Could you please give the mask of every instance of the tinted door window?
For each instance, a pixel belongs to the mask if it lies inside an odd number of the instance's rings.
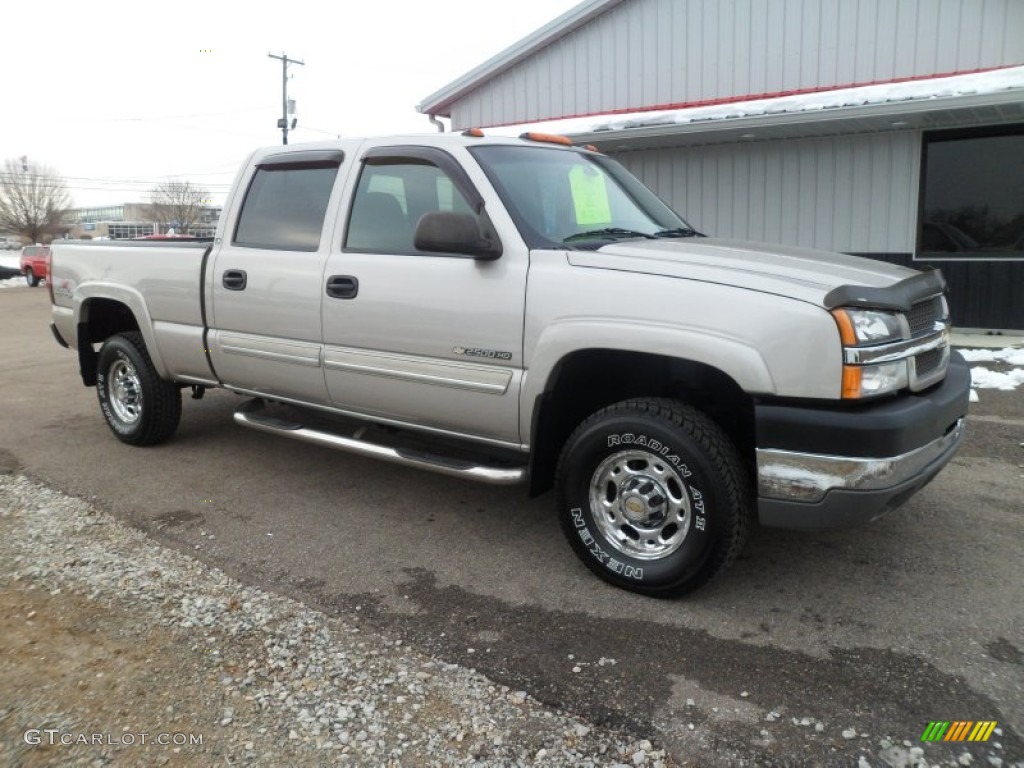
[[[312,251],[318,250],[328,203],[338,170],[338,165],[327,167],[267,167],[258,169],[247,191],[233,241],[236,246],[281,250]]]
[[[415,227],[420,217],[427,212],[448,211],[472,213],[472,208],[453,181],[441,168],[418,159],[365,163],[360,175],[346,233],[345,248],[355,250],[394,253],[415,253],[414,240]]]

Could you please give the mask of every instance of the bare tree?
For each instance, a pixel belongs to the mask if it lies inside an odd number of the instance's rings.
[[[155,187],[149,192],[150,214],[164,229],[174,227],[179,234],[188,234],[193,227],[200,222],[203,208],[209,200],[210,194],[208,190],[188,181],[172,179]]]
[[[65,212],[70,206],[70,198],[63,178],[51,167],[36,163],[30,163],[24,156],[19,159],[7,159],[0,174],[0,228],[28,238],[32,243],[41,242],[44,235],[53,236],[62,230],[62,219]]]

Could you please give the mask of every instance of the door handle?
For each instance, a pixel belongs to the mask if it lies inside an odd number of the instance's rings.
[[[247,282],[247,273],[243,270],[228,270],[223,273],[222,280],[223,287],[228,290],[240,291],[245,289]]]
[[[333,298],[346,299],[352,299],[357,296],[359,284],[358,279],[352,276],[340,275],[333,275],[327,278],[326,291],[327,295]]]

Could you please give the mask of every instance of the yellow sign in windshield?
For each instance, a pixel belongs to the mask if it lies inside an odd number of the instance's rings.
[[[595,169],[581,165],[573,168],[569,174],[569,179],[575,212],[576,221],[578,225],[584,225],[607,224],[611,222],[611,214],[605,177]]]

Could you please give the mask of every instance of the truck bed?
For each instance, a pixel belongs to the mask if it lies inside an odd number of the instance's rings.
[[[206,299],[202,294],[204,264],[211,242],[198,241],[56,241],[52,247],[54,322],[59,333],[73,348],[77,348],[77,330],[74,323],[74,298],[85,304],[94,296],[108,298],[115,296],[132,310],[138,321],[154,364],[164,377],[191,380],[212,380],[212,376],[205,352],[203,336]]]

